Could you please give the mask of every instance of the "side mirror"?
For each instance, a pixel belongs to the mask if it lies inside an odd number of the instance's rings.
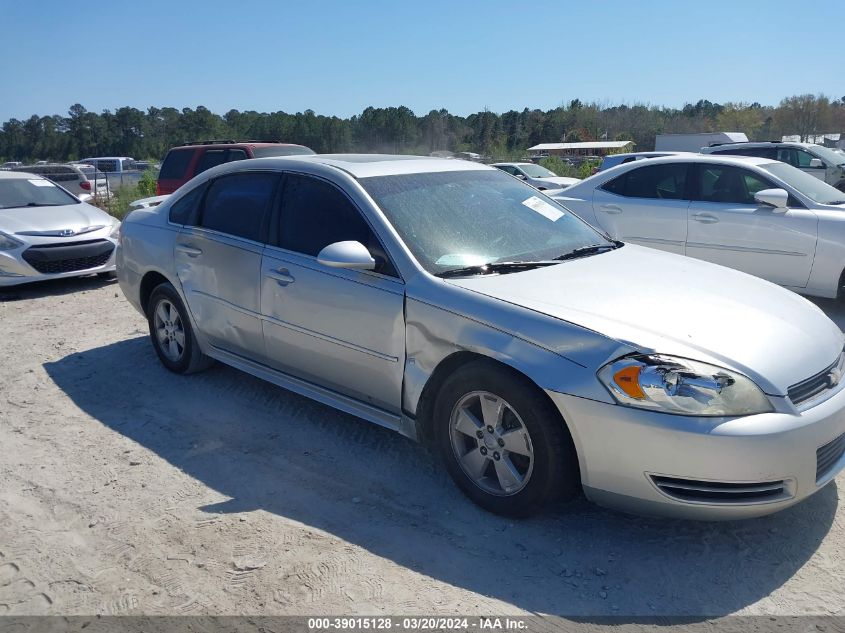
[[[825,166],[822,160],[818,158],[814,158],[810,160],[809,167],[812,168],[824,168]]]
[[[523,174],[515,174],[516,177],[522,180],[526,180],[527,177]]]
[[[323,248],[318,254],[317,259],[319,263],[328,267],[361,270],[374,270],[376,265],[375,261],[366,247],[358,241],[342,241],[330,244]]]
[[[759,190],[754,196],[754,199],[759,203],[773,207],[779,210],[786,210],[788,201],[789,195],[784,189],[778,188]]]

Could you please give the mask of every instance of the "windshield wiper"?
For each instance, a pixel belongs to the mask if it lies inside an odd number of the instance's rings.
[[[546,266],[558,264],[558,261],[550,261],[542,260],[540,261],[522,261],[500,262],[491,262],[484,264],[451,269],[437,273],[436,276],[443,278],[499,273],[502,274]]]
[[[831,202],[825,203],[831,205],[836,205],[845,204],[845,199],[841,200],[836,200]]]
[[[556,261],[560,261],[578,258],[596,254],[621,247],[624,243],[617,241],[615,241],[609,244],[597,244],[580,247],[554,258]]]
[[[55,203],[42,203],[30,202],[25,205],[27,207],[36,207],[55,206],[62,206]]]

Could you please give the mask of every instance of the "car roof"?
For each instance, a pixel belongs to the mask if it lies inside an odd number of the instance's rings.
[[[531,165],[536,164],[528,161],[520,161],[518,162],[499,162],[490,164],[493,166],[512,166]]]
[[[289,168],[294,164],[320,164],[333,167],[346,172],[356,178],[363,178],[375,176],[394,175],[418,173],[484,170],[492,170],[492,167],[471,161],[408,155],[368,154],[318,154],[312,155],[257,158],[246,161],[237,161],[227,164],[237,166],[252,166],[259,165],[276,167],[280,169]]]
[[[752,165],[757,166],[776,163],[776,160],[757,157],[732,155],[721,155],[699,154],[689,152],[681,154],[652,158],[647,161],[647,165],[677,162],[721,163],[727,163],[741,165]],[[636,160],[619,167],[625,167],[632,166],[643,167]]]

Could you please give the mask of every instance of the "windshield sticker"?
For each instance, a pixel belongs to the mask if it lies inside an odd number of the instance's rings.
[[[54,186],[52,182],[42,179],[28,179],[28,182],[36,186],[41,187],[50,187]]]
[[[542,215],[548,219],[554,222],[563,217],[564,213],[554,206],[535,196],[532,196],[521,203],[524,205]]]

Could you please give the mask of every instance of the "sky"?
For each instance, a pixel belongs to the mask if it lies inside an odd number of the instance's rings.
[[[370,106],[407,106],[419,115],[441,107],[461,116],[486,109],[496,112],[525,108],[551,109],[575,98],[607,104],[644,103],[674,107],[703,99],[776,105],[784,96],[819,92],[838,98],[845,95],[845,49],[841,37],[845,2],[781,0],[638,1],[596,0],[451,0],[266,0],[157,0],[80,3],[51,0],[0,0],[0,120],[66,113],[75,102],[94,112],[121,107],[204,107],[221,114],[231,109],[294,112],[311,109],[320,114],[348,117]]]

